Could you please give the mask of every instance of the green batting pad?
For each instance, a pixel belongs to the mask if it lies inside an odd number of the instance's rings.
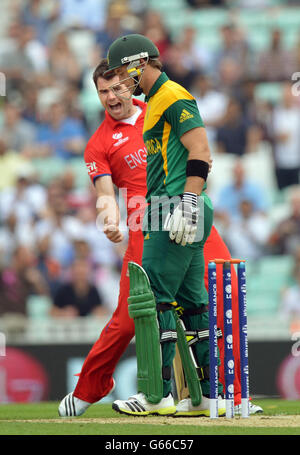
[[[158,403],[163,398],[162,361],[159,326],[158,323],[155,298],[147,275],[143,268],[134,262],[129,262],[128,266],[130,281],[130,295],[128,299],[128,306],[129,316],[134,319],[135,330],[137,365],[137,378],[138,392],[143,392],[150,403]]]

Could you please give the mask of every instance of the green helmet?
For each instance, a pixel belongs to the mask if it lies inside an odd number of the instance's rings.
[[[107,57],[109,68],[107,72],[109,72],[121,66],[143,58],[159,58],[159,51],[152,41],[146,37],[142,35],[138,34],[131,34],[124,36],[117,39],[110,45],[108,52]]]

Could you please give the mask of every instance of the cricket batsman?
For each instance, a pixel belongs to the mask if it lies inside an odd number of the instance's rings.
[[[123,239],[123,235],[119,228],[119,211],[115,197],[114,184],[118,187],[127,189],[127,208],[128,220],[133,214],[137,207],[129,205],[133,195],[143,200],[146,195],[146,151],[142,135],[146,104],[131,98],[130,94],[124,84],[118,84],[119,78],[113,73],[104,74],[109,68],[105,59],[100,62],[94,73],[94,81],[101,102],[106,111],[104,121],[88,142],[85,153],[85,160],[91,180],[95,187],[98,196],[103,202],[98,209],[104,225],[104,231],[110,240],[117,243]],[[118,305],[111,319],[105,327],[86,358],[75,390],[63,399],[59,407],[59,414],[64,417],[78,416],[83,414],[90,405],[97,402],[111,391],[114,386],[113,373],[119,360],[135,333],[134,320],[129,317],[127,301],[129,294],[128,262],[132,261],[141,265],[144,239],[141,230],[130,229],[129,221],[129,234],[128,247],[124,257],[121,275]],[[229,251],[215,228],[213,227],[204,247],[204,253],[206,265],[210,259],[217,257],[230,258]],[[240,402],[240,384],[237,376],[235,383],[235,403],[237,409]],[[237,299],[237,290],[233,287],[233,306]],[[220,369],[220,378],[222,382],[224,373],[221,364]],[[125,96],[118,96],[118,90],[125,92]],[[235,353],[236,359],[240,358],[237,347]],[[222,355],[223,346],[220,339],[220,350]],[[238,332],[238,320],[234,326]],[[218,311],[220,318],[222,318],[222,311]],[[222,328],[222,319],[218,324]],[[222,284],[217,289],[222,291]],[[217,300],[222,303],[222,298]],[[205,278],[207,286],[207,274]],[[114,85],[114,90],[110,89]]]
[[[110,46],[107,57],[110,71],[114,71],[132,94],[137,95],[145,93],[147,105],[142,136],[147,149],[147,199],[148,205],[144,218],[144,246],[141,266],[131,261],[128,266],[130,278],[130,296],[128,300],[128,311],[135,324],[138,393],[127,400],[115,400],[112,408],[118,412],[130,415],[209,415],[209,392],[208,297],[204,282],[205,266],[203,251],[205,242],[210,233],[213,222],[213,206],[205,191],[211,157],[204,126],[194,98],[182,86],[169,80],[166,74],[162,73],[158,50],[152,41],[142,35],[132,34],[117,39]],[[182,400],[175,406],[172,391],[171,370],[175,356],[175,344],[177,342],[187,381],[190,397]],[[198,339],[190,349],[186,340],[185,331],[198,333]],[[225,415],[225,403],[222,397],[223,387],[219,381],[219,415]],[[182,311],[180,319],[176,310]],[[115,87],[120,90],[119,82]],[[157,206],[157,197],[161,202]]]

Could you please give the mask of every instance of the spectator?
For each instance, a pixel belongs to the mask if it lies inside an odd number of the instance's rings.
[[[220,126],[225,114],[228,102],[228,97],[221,91],[217,90],[213,87],[211,78],[209,76],[200,73],[195,78],[192,87],[192,93],[196,100],[197,104],[205,125],[209,143],[212,145],[215,143],[216,133],[216,128]]]
[[[225,153],[240,156],[244,155],[247,151],[247,143],[250,126],[243,114],[241,106],[238,100],[233,98],[230,98],[227,103],[225,115],[216,130],[216,147],[218,153]]]
[[[66,31],[62,31],[57,34],[54,39],[49,49],[49,71],[54,79],[58,82],[64,83],[67,81],[73,82],[79,84],[81,76],[81,70],[76,58],[69,45]]]
[[[246,123],[251,126],[248,131],[247,138],[247,152],[251,152],[257,150],[262,142],[267,142],[271,143],[272,139],[272,118],[273,106],[266,101],[257,98],[256,93],[257,82],[255,78],[250,77],[242,80],[240,84],[234,88],[234,92],[237,99],[239,100],[244,118]]]
[[[48,109],[46,116],[48,121],[38,127],[37,141],[38,145],[44,146],[46,153],[55,157],[66,160],[73,157],[81,155],[84,149],[86,141],[86,132],[83,123],[77,119],[69,117],[63,102],[54,102]]]
[[[242,161],[238,159],[233,166],[232,175],[232,182],[222,187],[219,193],[215,206],[215,217],[220,220],[228,224],[228,220],[232,217],[237,218],[240,213],[241,203],[244,201],[249,201],[252,205],[252,209],[255,213],[258,212],[264,215],[266,215],[268,207],[268,202],[263,189],[256,182],[252,181],[246,176],[244,167]]]
[[[272,249],[273,253],[278,254],[292,254],[296,251],[299,246],[300,242],[300,186],[296,186],[290,191],[289,200],[290,213],[288,216],[278,223],[269,239],[269,244]]]
[[[5,142],[8,148],[12,151],[18,152],[20,153],[25,152],[28,148],[32,147],[36,139],[36,129],[31,123],[21,117],[22,109],[17,102],[8,102],[4,105],[3,114],[3,118],[0,125],[0,131],[1,137]]]
[[[271,37],[270,46],[268,50],[262,52],[258,55],[257,70],[257,77],[262,81],[270,82],[273,81],[282,81],[289,80],[294,68],[293,57],[293,53],[283,47],[282,38],[282,31],[279,29],[274,29],[271,33]]]
[[[237,60],[229,57],[224,58],[220,62],[218,72],[214,71],[212,75],[214,78],[215,83],[222,87],[222,91],[229,96],[236,97],[236,93],[239,89],[244,76],[243,75],[242,68],[240,64],[239,64]]]
[[[300,241],[293,253],[294,263],[295,267],[300,267]]]
[[[53,3],[45,10],[42,0],[31,0],[27,2],[26,1],[24,6],[21,6],[19,16],[20,22],[26,25],[30,26],[34,28],[36,37],[42,44],[47,45],[51,38],[51,24],[57,19],[59,10],[57,6]]]
[[[282,289],[281,299],[279,311],[280,316],[289,324],[292,333],[300,329],[300,266],[298,262],[295,262],[292,277],[292,282]]]
[[[34,232],[38,242],[45,241],[49,241],[49,255],[60,264],[62,268],[68,267],[74,258],[74,248],[73,241],[82,233],[82,226],[80,222],[75,216],[71,216],[68,212],[68,207],[64,191],[60,185],[59,181],[52,181],[48,188],[48,203],[43,218],[36,223]]]
[[[27,53],[28,36],[26,32],[26,28],[20,23],[16,23],[12,25],[10,30],[11,34],[9,42],[9,46],[5,46],[1,49],[0,56],[0,70],[6,75],[7,85],[7,89],[17,90],[24,80],[30,80],[35,71],[34,64],[31,57]]]
[[[1,177],[0,182],[0,192],[5,189],[12,187],[16,184],[17,180],[18,174],[21,168],[26,166],[28,164],[26,160],[15,151],[8,149],[5,141],[0,137],[0,173]]]
[[[207,72],[212,70],[213,63],[212,58],[212,53],[206,49],[206,47],[201,46],[199,42],[197,42],[197,29],[193,26],[189,25],[184,27],[181,35],[178,42],[183,54],[183,60],[184,64],[187,68],[196,70],[198,71]]]
[[[117,246],[108,240],[103,231],[97,227],[95,221],[97,217],[96,207],[87,206],[81,208],[78,212],[78,218],[81,222],[83,226],[83,238],[87,241],[90,248],[93,265],[105,267],[112,269],[117,267],[120,259],[116,249]]]
[[[49,296],[53,299],[58,289],[61,285],[64,278],[64,271],[59,261],[51,256],[51,245],[49,236],[44,236],[39,240],[35,239],[37,250],[37,258],[36,267],[39,272],[47,284],[49,291]]]
[[[163,63],[165,55],[169,48],[172,43],[171,37],[169,32],[162,19],[161,14],[157,11],[152,10],[148,10],[145,15],[143,21],[143,34],[153,41],[159,50],[160,54],[160,59]]]
[[[106,310],[103,306],[102,300],[97,289],[90,279],[91,272],[89,263],[86,260],[78,259],[73,262],[71,273],[71,277],[70,281],[64,284],[58,289],[54,299],[54,303],[50,313],[54,317],[68,317],[89,316],[91,315],[100,317],[106,314]]]
[[[292,92],[290,83],[286,83],[283,88],[282,99],[281,103],[274,108],[273,117],[274,153],[275,169],[278,187],[280,190],[291,185],[299,184],[300,160],[300,107]]]
[[[270,233],[270,224],[268,218],[259,211],[254,210],[253,203],[249,200],[243,199],[239,206],[239,213],[235,216],[229,216],[223,234],[230,251],[232,257],[240,257],[242,252],[243,258],[247,260],[258,260],[266,254],[267,248],[267,243]]]
[[[48,295],[49,290],[41,275],[35,267],[35,256],[31,250],[24,246],[18,246],[14,251],[12,260],[10,266],[3,269],[0,273],[0,314],[2,315],[10,313],[18,313],[26,315],[26,304],[27,300],[30,295]]]
[[[27,163],[18,169],[17,176],[16,185],[12,187],[7,188],[0,193],[0,220],[5,221],[10,216],[11,212],[16,214],[18,223],[31,223],[42,215],[45,206],[46,198],[46,190],[42,185],[34,181],[35,176],[33,168]]]
[[[104,26],[97,32],[96,37],[96,43],[100,45],[104,55],[106,55],[110,45],[114,40],[120,36],[128,34],[133,32],[130,27],[123,24],[127,22],[123,20],[129,12],[129,8],[126,1],[116,1],[110,3],[108,7],[107,17]]]
[[[32,224],[29,222],[25,222],[19,223],[17,215],[12,211],[7,217],[0,227],[0,268],[3,266],[7,267],[11,262],[16,246],[25,246],[29,248],[34,248],[35,244],[35,240],[32,234]]]
[[[35,33],[35,29],[30,26],[24,26],[21,32],[22,34],[22,39],[24,42],[24,47],[26,54],[30,59],[32,63],[34,73],[37,75],[42,74],[48,70],[48,54],[46,46],[42,44],[39,40],[36,39]]]
[[[221,70],[221,66],[223,61],[229,60],[234,62],[239,65],[239,72],[242,77],[248,74],[248,67],[250,55],[249,54],[249,47],[247,41],[242,32],[235,24],[229,23],[222,26],[220,30],[221,36],[221,48],[216,52],[215,59],[215,67],[219,70]]]
[[[84,113],[81,108],[80,101],[80,87],[74,82],[68,82],[65,86],[65,88],[62,94],[62,101],[65,106],[66,110],[71,118],[76,119],[80,122],[86,127],[87,122]]]
[[[183,51],[178,43],[176,43],[171,45],[165,55],[164,64],[164,69],[169,78],[174,81],[181,85],[189,91],[192,86],[192,84],[197,73],[195,69],[188,68],[184,63],[184,55]]]
[[[256,97],[256,92],[257,82],[255,78],[247,77],[241,81],[241,83],[235,91],[236,96],[240,101],[243,113],[249,122],[258,122],[258,103]]]
[[[293,59],[294,68],[293,73],[296,72],[296,73],[299,72],[300,64],[300,35],[295,46],[293,50],[292,49]]]
[[[88,28],[93,30],[97,30],[105,24],[106,14],[106,7],[107,1],[99,0],[60,0],[59,5],[60,6],[59,13],[59,21],[64,28],[74,27],[81,28]]]
[[[20,92],[23,99],[22,107],[21,112],[22,118],[26,121],[31,123],[35,129],[38,125],[40,121],[38,115],[38,106],[39,88],[35,81],[31,82],[26,82],[23,84]],[[35,139],[36,141],[36,136]]]
[[[67,207],[69,213],[78,216],[78,211],[83,207],[88,207],[92,202],[92,197],[91,193],[90,188],[84,186],[78,183],[76,174],[72,168],[66,168],[64,172],[60,176],[60,185],[64,193]]]

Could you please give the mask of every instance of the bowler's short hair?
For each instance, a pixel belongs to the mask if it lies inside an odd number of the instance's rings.
[[[110,80],[115,76],[114,72],[109,72],[111,73],[103,74],[109,69],[108,62],[106,58],[105,58],[101,60],[94,71],[93,76],[93,80],[96,87],[97,88],[98,88],[97,85],[98,78],[100,77],[106,80]]]

